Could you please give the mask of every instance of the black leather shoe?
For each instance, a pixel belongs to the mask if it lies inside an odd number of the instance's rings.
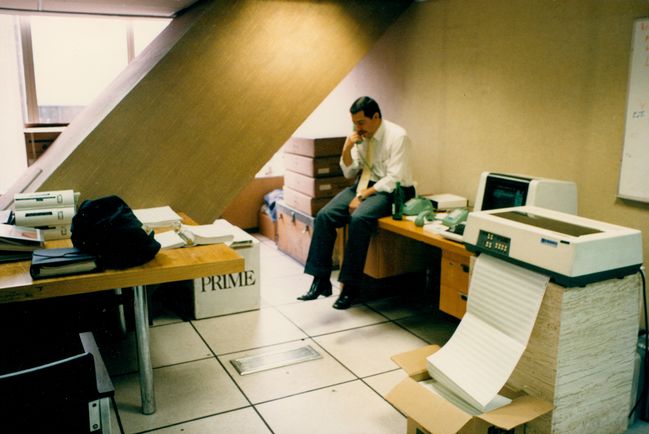
[[[328,297],[332,295],[332,286],[330,280],[326,279],[314,278],[314,279],[307,293],[306,293],[296,298],[300,300],[304,301],[313,300],[319,297],[317,296],[323,295],[324,297]]]
[[[347,288],[343,287],[343,289],[339,297],[333,305],[333,308],[341,310],[347,309],[356,302],[357,296],[359,292],[357,288]]]

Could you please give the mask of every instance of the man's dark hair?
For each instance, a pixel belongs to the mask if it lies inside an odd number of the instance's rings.
[[[372,118],[376,112],[378,114],[380,119],[382,116],[379,106],[377,102],[368,96],[364,96],[359,98],[354,102],[350,108],[350,113],[355,114],[363,110],[365,117]]]

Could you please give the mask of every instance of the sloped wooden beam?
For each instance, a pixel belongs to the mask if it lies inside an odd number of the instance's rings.
[[[50,173],[44,167],[27,190],[48,190],[73,188],[87,198],[117,193],[135,208],[168,204],[189,214],[200,223],[210,222],[218,217],[229,203],[330,92],[353,68],[378,38],[408,5],[410,1],[343,0],[339,1],[215,1],[200,2],[195,15],[182,31],[176,29],[174,44],[127,93],[113,88],[115,94],[125,93],[122,98]]]

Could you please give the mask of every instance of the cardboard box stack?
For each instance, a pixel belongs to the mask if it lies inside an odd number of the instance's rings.
[[[79,194],[71,190],[62,190],[56,191],[29,193],[19,193],[14,195],[14,210],[15,224],[19,226],[24,226],[37,228],[42,230],[45,240],[53,240],[70,238],[72,219],[76,213]]]
[[[354,181],[343,177],[339,161],[345,137],[321,138],[303,138],[293,137],[283,146],[285,168],[283,194],[283,201],[278,203],[277,241],[278,249],[304,264],[308,252],[313,226],[314,218],[318,211],[327,204],[330,199]],[[336,259],[333,264],[338,264]],[[339,255],[335,253],[335,258]]]
[[[340,156],[345,139],[344,137],[310,139],[293,137],[283,146],[285,167],[284,184],[284,201],[286,205],[309,216],[313,216],[334,196],[353,182],[343,176],[339,163]]]

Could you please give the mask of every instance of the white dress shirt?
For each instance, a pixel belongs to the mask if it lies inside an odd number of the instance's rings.
[[[394,189],[397,181],[404,187],[413,186],[411,155],[412,146],[405,129],[389,121],[382,119],[381,124],[373,136],[374,140],[372,152],[372,161],[367,163],[371,166],[372,172],[371,181],[375,182],[374,187],[377,191],[391,193]],[[368,146],[368,139],[364,139],[362,143],[353,146],[351,151],[352,163],[347,167],[341,156],[340,163],[345,178],[354,178],[365,165]]]

